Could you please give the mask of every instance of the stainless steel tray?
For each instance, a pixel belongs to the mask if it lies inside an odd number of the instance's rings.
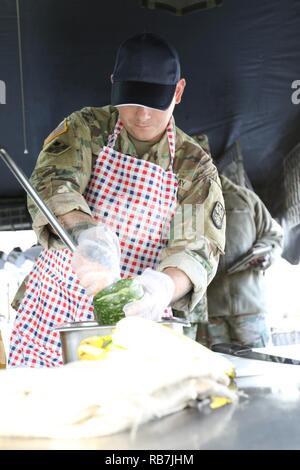
[[[59,331],[62,348],[63,361],[65,364],[71,362],[78,360],[77,352],[79,344],[82,340],[91,336],[102,336],[111,335],[116,325],[99,325],[99,323],[95,321],[84,321],[82,322],[74,322],[66,323],[56,327],[55,331]],[[172,328],[182,333],[183,331],[183,327],[189,327],[190,323],[183,319],[171,317],[172,318],[163,318],[159,323]]]

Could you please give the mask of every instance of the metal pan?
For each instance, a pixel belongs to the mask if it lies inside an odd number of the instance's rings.
[[[116,325],[102,326],[95,321],[86,321],[84,322],[74,322],[66,323],[54,329],[59,332],[62,346],[62,355],[64,364],[79,360],[77,352],[79,345],[82,340],[92,336],[102,336],[111,335]],[[173,317],[169,318],[165,318],[161,321],[158,322],[179,332],[179,333],[183,333],[183,327],[189,327],[190,323],[185,320]]]

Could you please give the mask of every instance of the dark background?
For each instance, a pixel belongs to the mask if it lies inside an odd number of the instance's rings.
[[[110,77],[118,44],[136,32],[149,31],[158,33],[175,45],[181,57],[182,75],[188,80],[183,102],[175,109],[176,124],[189,134],[201,132],[208,134],[214,159],[218,161],[226,149],[239,138],[248,175],[255,189],[265,202],[273,216],[280,217],[284,208],[283,174],[282,159],[299,141],[300,105],[291,104],[292,82],[300,79],[300,0],[223,0],[223,6],[203,11],[196,11],[180,17],[166,11],[142,8],[140,0],[19,0],[24,82],[25,119],[28,154],[24,154],[24,137],[22,115],[16,0],[0,0],[0,79],[6,82],[7,91],[6,104],[0,106],[0,145],[6,148],[29,177],[44,139],[62,119],[73,111],[85,106],[103,106],[110,102]],[[0,201],[24,195],[23,190],[0,161]]]

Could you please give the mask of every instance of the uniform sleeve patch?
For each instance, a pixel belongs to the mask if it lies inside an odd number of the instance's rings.
[[[48,143],[48,146],[46,150],[44,149],[47,153],[59,156],[71,147],[62,142],[57,141],[52,143],[50,141],[50,146]]]
[[[55,130],[53,130],[45,140],[44,142],[44,146],[48,145],[51,142],[60,135],[64,134],[68,129],[67,121],[65,118],[57,127]]]
[[[216,202],[211,213],[211,218],[216,228],[220,229],[222,228],[225,212],[225,210],[222,204],[218,201],[219,202]]]

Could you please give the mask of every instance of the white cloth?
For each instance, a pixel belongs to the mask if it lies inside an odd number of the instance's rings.
[[[127,429],[135,429],[142,423],[154,418],[158,418],[182,409],[198,397],[203,398],[219,395],[235,400],[237,394],[228,389],[229,378],[226,373],[233,367],[229,361],[186,337],[162,325],[136,317],[120,320],[114,334],[114,342],[128,348],[112,351],[103,361],[77,362],[60,368],[46,369],[10,369],[0,372],[0,436],[7,436],[69,438],[92,437],[108,435]]]

